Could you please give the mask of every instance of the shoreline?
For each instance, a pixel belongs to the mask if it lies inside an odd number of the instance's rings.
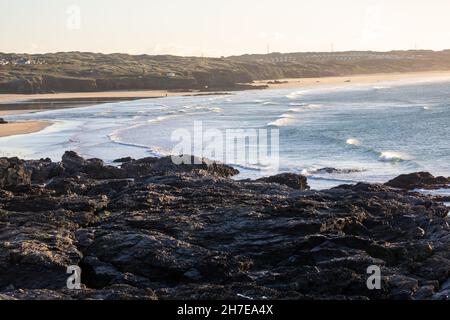
[[[293,89],[297,88],[321,86],[334,85],[339,85],[346,86],[344,85],[367,84],[393,81],[410,80],[430,80],[444,78],[450,78],[450,71],[427,71],[423,72],[415,72],[393,73],[358,74],[346,76],[336,76],[312,78],[292,78],[268,80],[259,80],[253,82],[254,86],[266,84],[269,88],[267,89]]]
[[[389,73],[359,74],[344,76],[318,77],[310,78],[294,78],[263,80],[257,80],[247,84],[255,87],[263,85],[267,85],[267,89],[300,88],[306,86],[316,86],[342,84],[340,85],[374,83],[388,81],[396,81],[410,79],[422,80],[444,77],[450,77],[450,70],[448,71],[435,71],[413,72]],[[130,91],[73,92],[50,93],[42,94],[0,94],[0,104],[17,103],[43,100],[47,102],[62,100],[76,101],[82,99],[110,99],[114,102],[114,99],[136,99],[157,98],[187,96],[211,95],[230,94],[230,90],[208,91],[177,91],[177,92],[166,90],[132,90]],[[252,89],[237,90],[244,91]]]
[[[0,124],[0,138],[13,136],[18,135],[34,133],[41,131],[48,127],[54,123],[47,121],[21,121],[19,122],[11,122],[4,124]]]
[[[175,92],[167,90],[135,90],[133,91],[110,91],[88,92],[66,92],[56,93],[34,94],[0,94],[0,104],[13,103],[18,103],[37,100],[53,101],[58,100],[73,100],[75,101],[81,99],[135,99],[158,98],[170,97],[187,96],[209,95],[222,94],[229,94],[229,91],[179,91]]]
[[[230,94],[229,92],[219,91],[204,92],[200,91],[180,91],[176,92],[165,90],[143,90],[139,91],[119,91],[97,92],[81,92],[38,94],[0,94],[0,117],[67,108],[82,107],[102,103],[154,98],[208,95]],[[307,78],[297,78],[270,80],[257,80],[250,84],[255,87],[264,85],[268,88],[262,90],[291,89],[310,87],[320,87],[334,85],[342,86],[371,84],[394,81],[411,80],[439,80],[447,78],[450,80],[450,71],[428,71],[424,72],[384,73],[329,77]],[[12,122],[0,125],[0,137],[34,133],[42,130],[49,126],[52,122],[40,121],[30,121],[28,122]]]

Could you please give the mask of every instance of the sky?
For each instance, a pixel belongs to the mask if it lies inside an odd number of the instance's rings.
[[[374,50],[379,51],[418,49],[440,50],[450,48],[450,0],[282,0],[83,0],[0,0],[0,52],[39,53],[66,51],[86,51],[110,53],[195,55],[216,57],[252,53],[316,51]]]

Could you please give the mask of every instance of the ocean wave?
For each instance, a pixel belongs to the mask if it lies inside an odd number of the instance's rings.
[[[272,168],[270,167],[254,164],[250,164],[244,163],[246,164],[239,163],[225,162],[225,164],[233,167],[237,169],[243,170],[254,171],[259,171],[268,170]]]
[[[208,109],[213,112],[219,113],[223,112],[223,109],[219,107],[212,107]]]
[[[392,87],[388,86],[384,86],[378,85],[380,86],[374,86],[371,88],[378,90],[384,89],[388,89]]]
[[[288,109],[288,112],[292,112],[296,113],[297,112],[301,112],[306,110],[317,109],[323,107],[323,105],[319,104],[298,104],[296,108],[292,108]]]
[[[377,160],[384,162],[410,162],[414,160],[414,157],[406,153],[392,150],[380,151],[374,149],[363,145],[359,139],[355,138],[350,138],[346,140],[346,144],[349,145],[360,148],[366,152],[377,158]]]
[[[154,123],[161,122],[175,117],[178,115],[166,115],[164,116],[158,116],[155,118],[147,120],[148,123]]]
[[[346,144],[351,145],[359,146],[361,145],[361,141],[355,138],[350,138],[346,140]]]
[[[121,138],[120,134],[121,130],[116,130],[116,131],[108,135],[109,138],[111,142],[122,145],[127,146],[134,147],[147,150],[150,153],[155,156],[160,157],[167,156],[171,154],[171,153],[167,151],[160,147],[154,146],[149,146],[142,144],[125,141],[121,140]]]
[[[267,124],[267,126],[283,127],[292,124],[292,121],[293,123],[295,119],[294,119],[290,117],[284,117],[276,120]]]
[[[379,159],[382,161],[391,161],[389,162],[396,161],[410,161],[415,159],[411,156],[405,153],[394,151],[382,151],[384,152],[380,152]]]
[[[304,91],[296,91],[291,93],[287,95],[286,94],[286,98],[294,100],[295,99],[296,99],[301,96],[306,92]]]
[[[271,101],[265,101],[267,102],[263,102],[262,105],[278,105],[279,103]]]
[[[281,115],[280,114],[279,118],[292,118],[293,120],[294,116],[291,114],[285,113]]]
[[[323,105],[319,104],[310,104],[306,105],[302,108],[307,109],[315,109],[323,107]]]

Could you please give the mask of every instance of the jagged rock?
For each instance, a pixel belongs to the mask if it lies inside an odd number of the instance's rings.
[[[171,157],[156,158],[150,157],[123,163],[121,168],[126,171],[128,177],[135,178],[152,175],[167,175],[177,173],[189,173],[201,175],[214,175],[220,177],[228,177],[233,176],[239,173],[239,171],[227,165],[192,156],[187,156],[188,161],[184,162],[181,164],[175,164]]]
[[[0,124],[6,124],[9,123],[2,118],[0,118]]]
[[[418,172],[414,173],[401,175],[387,182],[386,185],[391,187],[408,190],[419,189],[431,189],[448,188],[450,183],[450,179],[445,177],[435,177],[431,174],[427,172]]]
[[[84,174],[93,179],[119,179],[127,177],[125,171],[119,168],[112,166],[105,166],[103,161],[100,159],[89,159],[85,160],[76,153],[72,151],[66,151],[62,158],[62,165],[67,173],[71,175],[78,174]]]
[[[311,171],[314,173],[323,174],[325,173],[330,174],[347,174],[351,173],[360,172],[363,170],[359,169],[339,169],[331,167],[324,167],[326,168],[322,168],[315,170]]]
[[[263,178],[256,180],[268,183],[276,183],[281,185],[285,185],[291,188],[301,190],[305,190],[310,189],[310,188],[307,183],[307,179],[305,176],[297,174],[291,173],[284,173],[273,176]]]
[[[69,151],[59,164],[46,159],[25,161],[14,158],[1,158],[0,213],[0,299],[297,299],[445,299],[449,297],[450,255],[450,227],[448,223],[448,207],[431,197],[394,189],[386,185],[361,183],[320,191],[308,190],[306,178],[300,175],[284,174],[255,181],[229,179],[237,171],[230,167],[201,159],[197,165],[175,165],[170,158],[148,158],[124,162],[120,168],[108,166],[98,159],[85,159]],[[82,270],[82,290],[65,289],[68,265],[78,265]],[[367,269],[371,264],[381,267],[382,290],[369,290],[366,285]]]
[[[0,295],[0,300],[19,300],[23,299],[28,300],[102,300],[155,300],[158,298],[151,289],[140,289],[127,285],[113,285],[99,290],[86,288],[84,285],[80,290],[74,290],[64,289],[57,291],[45,289],[23,289],[6,292],[4,295]]]
[[[27,185],[31,184],[31,178],[32,172],[25,167],[24,161],[20,160],[17,158],[0,158],[0,187],[12,187],[22,185]]]
[[[115,163],[123,163],[133,161],[134,159],[130,157],[123,157],[125,158],[120,158],[113,161]]]

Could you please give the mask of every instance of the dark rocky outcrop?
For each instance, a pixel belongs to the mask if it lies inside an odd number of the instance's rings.
[[[135,159],[131,158],[132,157],[122,157],[124,158],[119,158],[114,160],[113,162],[116,163],[120,163],[129,162]]]
[[[339,169],[331,167],[324,167],[326,168],[322,168],[312,171],[312,173],[325,174],[347,174],[364,171],[361,169]]]
[[[167,158],[125,159],[120,167],[107,166],[100,159],[84,159],[73,152],[67,152],[59,164],[46,159],[28,161],[12,158],[0,158],[0,299],[264,299],[450,299],[450,232],[447,207],[427,196],[398,190],[379,184],[345,185],[322,191],[307,190],[306,179],[297,175],[280,175],[254,181],[248,180],[238,181],[228,178],[237,171],[227,166],[199,159],[197,165],[175,165]],[[82,290],[66,289],[66,267],[77,264],[82,270]],[[382,285],[380,290],[367,290],[367,268],[372,265],[381,267]]]
[[[431,174],[427,172],[415,172],[417,173],[405,174],[401,175],[387,182],[386,185],[395,188],[403,189],[407,190],[420,189],[431,189],[448,188],[450,184],[450,178],[442,177],[436,177]]]
[[[6,124],[9,123],[2,118],[0,118],[0,124]]]
[[[22,185],[26,185],[31,183],[31,176],[32,172],[25,167],[24,161],[17,158],[0,158],[0,187],[17,186]]]
[[[265,177],[257,180],[260,181],[270,183],[275,183],[293,188],[294,189],[302,190],[306,190],[310,189],[310,188],[307,183],[307,179],[305,176],[297,174],[291,173],[284,173],[269,177]]]

